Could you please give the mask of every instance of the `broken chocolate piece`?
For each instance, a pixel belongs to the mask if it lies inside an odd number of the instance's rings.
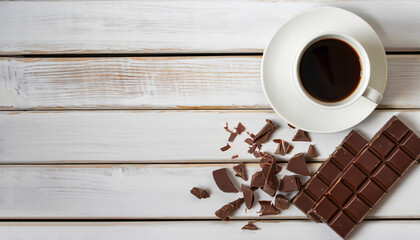
[[[241,163],[233,167],[233,169],[236,173],[235,176],[239,177],[245,180],[246,181],[248,180],[247,175],[245,169],[244,163]]]
[[[308,170],[304,155],[303,153],[297,153],[299,154],[295,154],[289,161],[286,167],[286,169],[294,173],[296,173],[305,176],[311,176],[311,172]]]
[[[275,208],[282,211],[283,210],[287,209],[289,207],[290,203],[288,199],[283,195],[282,194],[278,194],[275,198],[275,200],[274,204]]]
[[[233,142],[237,135],[237,133],[231,133],[228,139],[229,142]]]
[[[264,164],[270,164],[277,161],[275,159],[272,155],[266,153],[262,153],[262,157],[260,161],[260,167],[263,168]]]
[[[249,188],[243,184],[241,184],[241,186],[244,198],[245,204],[248,209],[251,209],[253,204],[254,198],[254,191]]]
[[[221,191],[229,193],[234,193],[238,192],[238,191],[231,181],[229,177],[228,176],[226,168],[223,168],[213,171],[213,177],[217,185]]]
[[[231,158],[231,159],[235,159],[239,157],[237,154],[235,156],[234,154]]]
[[[227,132],[231,133],[235,133],[233,131],[229,130],[228,126],[228,122],[226,122],[226,126],[224,128]]]
[[[223,152],[228,150],[228,148],[229,150],[231,146],[229,144],[228,142],[227,145],[219,149],[222,151],[223,151]]]
[[[244,201],[244,199],[242,198],[238,198],[237,200],[230,202],[222,207],[218,210],[215,213],[215,215],[224,221],[228,221],[229,219],[229,217],[228,216],[234,212],[234,211],[240,207],[240,206]]]
[[[254,134],[247,131],[246,133],[253,139],[255,138],[255,135]]]
[[[310,142],[311,140],[307,134],[308,133],[304,131],[299,129],[293,138],[292,141],[306,141]]]
[[[314,146],[315,145],[310,144],[312,145],[309,145],[309,146],[306,156],[312,158],[317,157],[318,155],[318,153]]]
[[[283,192],[289,192],[293,191],[300,190],[301,187],[301,183],[299,178],[295,175],[285,175],[281,181],[280,186],[280,191]]]
[[[235,126],[236,132],[236,133],[240,135],[240,134],[246,130],[245,126],[240,122],[239,122],[237,126],[236,128]]]
[[[293,148],[293,146],[284,140],[280,139],[276,139],[272,142],[279,143],[277,148],[275,152],[275,154],[279,154],[283,156],[289,153]]]
[[[258,133],[253,139],[253,142],[259,144],[265,143],[268,139],[270,136],[274,131],[276,129],[274,125],[271,121],[267,119],[266,122],[267,122],[266,124]]]
[[[257,147],[260,151],[262,147],[262,144],[257,144]]]
[[[264,187],[265,181],[265,177],[262,172],[263,171],[258,171],[252,175],[251,182],[251,188],[260,188]]]
[[[243,141],[245,142],[249,145],[253,145],[253,142],[251,138],[247,138]]]
[[[286,154],[290,153],[293,148],[293,146],[286,141],[284,140],[282,140],[282,146],[285,153]]]
[[[279,154],[283,156],[285,155],[285,153],[284,149],[282,145],[282,141],[281,140],[278,144],[278,145],[275,152],[273,153],[278,154]]]
[[[259,228],[254,225],[253,222],[250,221],[240,229],[245,230],[259,230]]]
[[[257,144],[253,144],[255,145],[250,146],[248,152],[248,153],[253,154],[255,151],[257,147]]]
[[[287,124],[290,128],[295,129],[295,127],[293,125],[289,124]]]
[[[210,197],[209,193],[206,191],[202,189],[195,187],[194,187],[190,190],[191,194],[192,194],[199,199],[206,198]]]
[[[262,157],[261,153],[257,151],[253,151],[255,152],[253,154],[255,158],[259,158]]]
[[[260,211],[256,213],[261,213],[260,216],[267,215],[271,215],[278,214],[281,212],[275,208],[271,203],[271,201],[259,201],[259,203],[261,207]]]
[[[266,175],[264,176],[266,177],[265,182],[263,189],[264,193],[265,192],[272,197],[274,197],[279,185],[279,181],[277,177],[275,172],[276,170],[276,162],[275,164],[274,162],[269,165],[269,169]],[[264,170],[263,173],[264,175]]]

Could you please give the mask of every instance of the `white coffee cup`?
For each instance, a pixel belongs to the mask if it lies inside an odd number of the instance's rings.
[[[293,66],[293,80],[297,89],[302,96],[315,105],[331,109],[342,108],[350,105],[360,98],[364,97],[377,104],[379,103],[383,95],[369,85],[371,73],[371,69],[369,57],[362,45],[359,42],[349,35],[337,32],[324,32],[326,33],[319,34],[311,38],[301,46],[296,57],[295,58]],[[361,78],[358,85],[351,95],[337,102],[325,102],[318,99],[309,94],[303,86],[301,81],[299,72],[300,62],[305,51],[313,44],[324,39],[338,39],[348,44],[356,51],[360,58],[361,64]]]

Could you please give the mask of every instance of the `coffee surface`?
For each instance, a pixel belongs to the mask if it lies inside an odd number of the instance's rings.
[[[307,92],[315,98],[325,102],[337,102],[346,98],[352,94],[357,87],[360,81],[362,68],[359,56],[355,50],[348,44],[340,40],[330,38],[332,39],[324,39],[314,43],[303,53],[300,63],[299,70],[300,78],[303,86]]]

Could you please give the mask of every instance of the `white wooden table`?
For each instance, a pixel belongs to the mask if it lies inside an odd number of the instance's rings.
[[[258,131],[268,117],[282,126],[275,135],[289,140],[294,133],[270,108],[261,88],[259,71],[262,51],[270,36],[284,20],[304,9],[319,6],[336,6],[353,11],[370,23],[382,39],[388,54],[389,79],[384,99],[376,111],[355,128],[369,138],[394,113],[420,134],[420,1],[323,1],[315,2],[293,1],[204,1],[32,1],[0,1],[0,199],[0,239],[75,239],[79,240],[144,239],[340,239],[327,226],[311,222],[299,211],[293,207],[279,215],[264,217],[262,222],[255,223],[261,231],[245,232],[240,229],[248,220],[258,218],[258,206],[251,210],[239,209],[229,223],[215,219],[214,211],[242,194],[222,194],[214,184],[210,173],[216,168],[232,166],[234,162],[246,161],[249,173],[255,171],[257,159],[247,153],[242,134],[228,152],[219,152],[219,148],[225,144],[227,136],[222,127],[226,121],[233,123],[240,121],[252,132]],[[413,168],[352,236],[352,239],[420,239],[420,164],[415,164]],[[349,130],[337,134],[311,134],[321,156],[309,165],[315,170]],[[208,200],[197,200],[188,192],[194,185],[209,189],[212,195]],[[292,154],[306,150],[308,143],[296,143]],[[270,142],[262,149],[272,152],[276,147]],[[234,154],[239,154],[238,160],[229,159]],[[258,199],[269,199],[262,192]]]

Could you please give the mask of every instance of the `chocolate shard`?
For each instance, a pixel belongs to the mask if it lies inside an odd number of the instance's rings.
[[[223,152],[228,150],[228,148],[229,150],[231,146],[230,146],[228,142],[227,145],[220,148],[221,152],[222,150]]]
[[[296,173],[305,176],[311,176],[311,172],[308,170],[305,158],[303,153],[297,153],[299,154],[295,154],[289,161],[286,167],[286,169],[294,173]]]
[[[280,186],[280,191],[283,192],[288,192],[300,190],[301,187],[301,183],[299,179],[296,175],[285,175],[281,181]]]
[[[279,181],[277,177],[275,172],[276,170],[276,162],[275,164],[274,162],[269,165],[269,169],[268,172],[265,177],[266,177],[265,182],[263,189],[264,193],[265,192],[272,197],[274,197],[279,186]]]
[[[275,208],[271,203],[271,201],[259,201],[259,203],[261,207],[260,211],[257,213],[261,213],[260,216],[267,215],[273,215],[278,214],[281,212]]]
[[[251,138],[247,138],[243,141],[245,142],[249,145],[253,145],[253,142]]]
[[[293,146],[286,141],[284,140],[282,140],[282,144],[283,150],[285,153],[286,154],[290,153],[293,148]]]
[[[289,124],[287,124],[290,128],[295,129],[295,127],[293,125]]]
[[[235,159],[239,157],[236,153],[235,155],[232,156],[231,159]]]
[[[250,221],[240,229],[245,230],[259,230],[259,228],[253,224],[254,223]]]
[[[247,131],[246,133],[253,139],[255,138],[255,135],[254,134]]]
[[[244,163],[241,163],[235,166],[233,166],[233,170],[236,172],[235,176],[239,177],[245,180],[246,181],[248,180],[247,173],[246,175],[245,167]]]
[[[253,144],[253,145],[249,147],[248,153],[253,154],[255,151],[257,147],[257,144]]]
[[[226,122],[226,126],[224,128],[227,132],[231,133],[235,133],[233,131],[229,130],[228,126],[228,122]]]
[[[190,190],[191,194],[192,194],[199,199],[206,198],[210,197],[209,193],[206,191],[202,189],[195,187],[194,187]]]
[[[306,156],[312,158],[317,157],[318,155],[318,153],[314,146],[315,145],[310,144],[312,145],[309,145],[309,146]]]
[[[280,194],[279,194],[275,197],[275,201],[274,204],[275,208],[281,211],[285,210],[289,207],[290,203],[290,202],[284,195]]]
[[[252,175],[251,182],[251,188],[260,188],[264,187],[265,182],[265,178],[262,172],[263,171],[258,171]]]
[[[236,132],[236,133],[240,135],[240,134],[246,130],[245,126],[240,122],[239,122],[237,126],[236,128],[235,126]]]
[[[213,177],[217,185],[221,191],[229,193],[234,193],[238,192],[238,191],[231,181],[229,177],[228,176],[226,168],[223,168],[213,171]]]
[[[272,141],[275,143],[281,143],[282,139],[273,139]]]
[[[262,157],[261,153],[257,151],[253,151],[255,152],[253,154],[255,158],[259,158]]]
[[[240,206],[244,201],[244,199],[242,198],[238,198],[237,200],[230,202],[222,207],[218,210],[215,213],[215,215],[224,221],[228,221],[229,219],[229,217],[228,216],[232,214],[235,210],[239,208]]]
[[[306,141],[310,142],[311,140],[307,134],[308,133],[304,131],[299,129],[293,138],[292,141]]]
[[[275,159],[272,155],[266,153],[262,153],[262,157],[260,161],[260,167],[263,168],[264,164],[270,164],[277,161]]]
[[[261,144],[267,142],[267,141],[270,136],[275,130],[276,129],[274,125],[271,121],[267,119],[266,122],[267,122],[265,126],[259,131],[257,135],[253,138],[253,142],[259,144]]]
[[[276,172],[275,170],[276,174],[277,174],[281,172],[282,168],[279,164],[276,164]]]
[[[228,139],[229,142],[233,142],[236,137],[238,134],[236,133],[231,133]]]
[[[293,146],[286,141],[281,139],[274,139],[273,142],[278,143],[278,146],[275,152],[275,154],[279,154],[283,156],[284,156],[289,153],[290,153],[293,148]]]
[[[243,184],[241,184],[241,186],[244,198],[245,204],[248,209],[251,209],[253,204],[254,198],[254,191]]]
[[[282,143],[282,142],[281,140],[277,147],[275,152],[273,153],[278,154],[279,154],[283,156],[285,155],[285,153]]]

